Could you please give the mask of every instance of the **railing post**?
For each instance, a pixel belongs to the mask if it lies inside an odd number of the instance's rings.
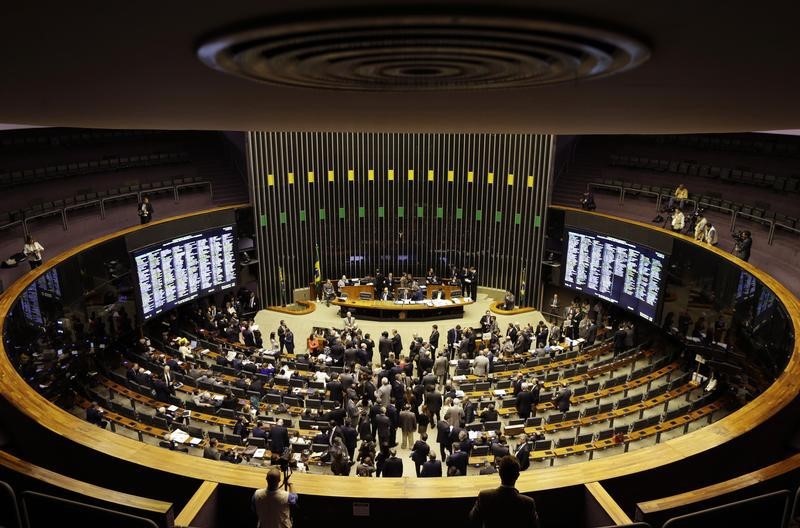
[[[776,224],[774,220],[771,221],[770,229],[768,237],[768,245],[772,245],[775,231],[776,227]]]

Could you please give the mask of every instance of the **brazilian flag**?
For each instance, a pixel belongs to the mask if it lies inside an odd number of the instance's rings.
[[[315,285],[319,285],[321,282],[321,270],[318,244],[315,245],[316,251],[316,259],[314,265],[314,281]]]

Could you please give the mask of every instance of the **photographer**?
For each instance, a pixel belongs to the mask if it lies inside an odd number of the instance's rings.
[[[259,519],[259,528],[270,528],[274,527],[291,528],[292,522],[290,511],[291,506],[297,505],[298,496],[294,491],[292,483],[288,483],[288,490],[280,489],[281,473],[278,469],[273,468],[266,475],[266,487],[255,491],[252,498],[252,507]]]
[[[676,208],[673,213],[671,221],[671,227],[673,231],[678,233],[682,232],[685,226],[685,216],[680,208]]]
[[[749,261],[752,243],[751,233],[746,230],[745,231],[741,231],[734,234],[735,244],[733,251],[733,254],[744,261]]]

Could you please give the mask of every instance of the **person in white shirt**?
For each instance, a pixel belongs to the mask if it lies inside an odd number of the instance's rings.
[[[321,369],[315,372],[313,377],[313,381],[317,382],[321,382],[327,384],[327,383],[330,379],[329,375],[326,371]]]
[[[715,247],[718,243],[718,239],[717,232],[713,224],[709,223],[706,231],[705,238],[705,242]]]
[[[704,215],[701,215],[697,222],[695,226],[694,235],[695,240],[702,241],[705,236],[708,222]]]
[[[340,290],[343,287],[347,286],[347,279],[345,275],[344,274],[338,282],[337,286]]]
[[[23,252],[27,258],[31,269],[34,269],[38,267],[42,264],[42,253],[44,250],[43,246],[37,241],[36,241],[32,235],[26,236]]]
[[[180,343],[180,347],[179,345],[178,351],[183,361],[186,361],[187,359],[192,357],[192,353],[189,344],[188,340],[185,338],[181,338]]]
[[[671,224],[672,230],[676,232],[680,232],[684,229],[685,223],[685,218],[683,212],[679,209],[675,209],[672,218]]]

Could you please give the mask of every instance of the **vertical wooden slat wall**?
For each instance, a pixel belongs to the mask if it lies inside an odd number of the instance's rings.
[[[541,306],[541,263],[545,246],[546,213],[550,198],[554,138],[550,135],[492,134],[452,134],[249,132],[247,143],[247,159],[256,223],[261,298],[271,306],[291,302],[294,289],[308,286],[314,276],[315,247],[318,243],[323,278],[374,276],[376,269],[396,274],[406,271],[422,277],[430,266],[442,277],[450,276],[450,266],[476,266],[480,285],[511,290],[518,296],[521,280],[527,282],[525,305]],[[283,270],[285,289],[281,288],[279,268]]]

